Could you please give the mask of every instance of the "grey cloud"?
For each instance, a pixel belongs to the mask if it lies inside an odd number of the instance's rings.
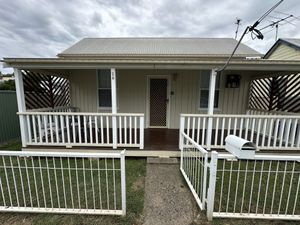
[[[212,0],[208,1],[200,0],[103,0],[76,0],[68,1],[54,0],[50,1],[44,0],[33,0],[29,1],[19,0],[10,1],[0,0],[0,58],[5,57],[52,57],[83,37],[134,36],[181,36],[204,37],[234,37],[235,25],[235,18],[238,17],[242,19],[241,33],[246,26],[250,25],[276,2],[273,0],[251,0],[247,1],[233,0]],[[270,32],[271,28],[266,30],[264,41],[252,40],[250,36],[245,37],[244,43],[264,53],[274,42],[274,30]],[[297,27],[287,24],[279,28],[280,37],[300,37],[299,20],[292,21]],[[297,15],[300,10],[299,0],[290,0],[283,2],[277,10]],[[259,26],[261,27],[270,23],[266,21]],[[282,17],[283,15],[273,13],[274,16]]]

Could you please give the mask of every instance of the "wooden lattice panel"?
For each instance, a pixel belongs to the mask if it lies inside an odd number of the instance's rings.
[[[23,74],[23,78],[25,95],[26,109],[47,108],[53,108],[59,106],[70,106],[70,88],[69,81],[64,78],[50,75],[46,75],[29,71],[22,71]]]
[[[298,113],[300,112],[300,74],[292,74],[283,76],[264,78],[260,79],[256,79],[251,82],[249,101],[249,108],[273,111],[282,111]]]

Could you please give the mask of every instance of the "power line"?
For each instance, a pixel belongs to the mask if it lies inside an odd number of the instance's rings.
[[[221,72],[225,70],[229,63],[235,53],[237,49],[244,37],[248,32],[251,32],[251,34],[256,36],[259,39],[263,39],[263,37],[262,33],[258,30],[256,28],[276,7],[284,1],[282,0],[281,0],[278,2],[273,6],[265,13],[251,26],[247,26],[239,40],[230,56],[229,57],[226,62],[222,67],[217,70],[217,72]]]

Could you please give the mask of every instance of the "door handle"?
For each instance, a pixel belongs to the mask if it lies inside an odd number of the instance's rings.
[[[169,103],[169,99],[166,99],[166,103]]]

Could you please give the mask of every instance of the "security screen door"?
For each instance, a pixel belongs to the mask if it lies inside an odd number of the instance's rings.
[[[167,110],[168,98],[167,94],[168,80],[163,78],[150,78],[150,108],[150,124],[149,122],[150,127],[166,127],[167,125]]]

